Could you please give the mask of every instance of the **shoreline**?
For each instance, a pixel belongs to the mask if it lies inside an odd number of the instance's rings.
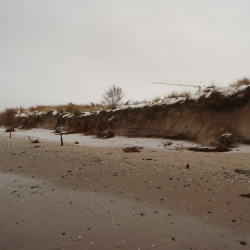
[[[138,153],[124,153],[121,147],[106,148],[82,146],[67,144],[61,147],[58,143],[43,141],[36,145],[31,143],[27,139],[1,137],[0,165],[1,179],[9,175],[25,176],[24,180],[19,179],[16,183],[12,178],[1,187],[1,209],[5,215],[1,220],[3,227],[1,238],[7,239],[1,249],[19,249],[10,247],[12,234],[18,234],[22,230],[29,232],[25,237],[32,236],[33,241],[24,245],[23,238],[16,242],[31,249],[35,245],[41,245],[35,249],[45,249],[41,238],[50,242],[50,246],[46,244],[46,249],[165,249],[224,249],[239,249],[250,244],[249,240],[250,230],[249,226],[250,216],[247,212],[250,204],[250,199],[244,198],[238,195],[250,193],[250,177],[233,172],[235,168],[249,169],[248,155],[244,153],[198,153],[180,150],[175,151],[169,150],[144,149]],[[16,225],[14,221],[10,222],[12,216],[17,214],[18,206],[23,206],[23,216],[28,216],[36,208],[31,207],[33,196],[32,192],[36,192],[35,197],[39,198],[39,213],[31,220],[26,223]],[[25,196],[29,204],[25,205],[21,201],[21,196]],[[48,232],[44,231],[37,226],[41,222]],[[34,181],[39,183],[37,188],[30,188]],[[62,231],[63,227],[69,228],[64,236]],[[61,207],[66,201],[67,205],[66,210]],[[22,220],[22,215],[17,215],[18,220]],[[87,223],[83,231],[79,229]],[[22,182],[21,186],[14,185]],[[189,169],[185,168],[188,163]],[[9,210],[10,204],[13,209]],[[52,222],[47,219],[51,218]]]
[[[203,147],[203,146],[194,142],[190,141],[177,140],[160,138],[147,138],[135,137],[137,138],[117,136],[107,139],[100,139],[93,136],[86,136],[82,134],[75,134],[63,134],[63,142],[68,145],[83,146],[98,148],[111,148],[130,147],[137,146],[142,147],[147,150],[160,150],[167,151],[186,150],[189,148]],[[51,142],[61,144],[60,135],[54,133],[54,130],[45,129],[37,128],[27,130],[25,129],[16,129],[16,131],[11,133],[12,138],[18,139],[37,140],[44,142]],[[237,147],[231,149],[227,152],[222,153],[250,153],[250,145],[246,144],[242,144]],[[9,137],[9,132],[5,132],[4,128],[0,126],[0,137]]]

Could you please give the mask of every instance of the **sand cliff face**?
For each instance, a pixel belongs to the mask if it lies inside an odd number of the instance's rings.
[[[240,143],[250,143],[250,86],[243,90],[226,97],[217,92],[213,92],[208,98],[202,97],[196,101],[188,99],[184,101],[180,101],[173,104],[160,104],[134,108],[136,107],[109,111],[103,111],[87,116],[75,117],[77,116],[65,117],[61,114],[54,115],[52,111],[42,115],[35,115],[24,117],[13,117],[10,119],[2,121],[2,125],[20,127],[24,128],[39,127],[51,129],[55,129],[59,127],[66,127],[72,132],[76,133],[96,134],[101,131],[106,130],[112,130],[117,135],[136,137],[158,137],[174,139],[185,139],[195,141],[204,145],[219,145],[223,139],[223,135],[230,135],[230,139],[227,143],[233,145]]]

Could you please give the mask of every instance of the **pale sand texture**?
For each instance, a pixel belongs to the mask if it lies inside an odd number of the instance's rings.
[[[26,139],[9,138],[1,135],[0,140],[0,209],[1,213],[0,222],[0,249],[127,249],[248,249],[250,245],[250,199],[238,195],[250,193],[250,177],[234,173],[235,168],[250,170],[248,153],[197,153],[181,150],[175,151],[144,149],[139,153],[124,153],[121,147],[109,148],[95,148],[66,144],[62,147],[57,143],[42,142],[38,144],[33,144]],[[190,168],[186,169],[188,163]]]
[[[138,146],[142,145],[146,148],[161,149],[167,149],[164,147],[164,143],[172,141],[172,144],[167,146],[168,148],[173,149],[177,147],[192,147],[197,146],[197,144],[185,141],[177,141],[158,138],[128,138],[120,136],[116,136],[107,140],[97,139],[96,136],[85,136],[82,134],[63,134],[63,143],[73,144],[77,141],[80,146],[102,147],[119,147]],[[61,139],[59,134],[55,134],[53,130],[44,129],[38,128],[34,128],[29,130],[18,129],[10,135],[14,138],[24,138],[32,140],[36,140],[37,139],[43,141],[47,141],[60,143],[60,139]],[[10,134],[5,132],[5,128],[0,128],[0,136],[6,137]]]

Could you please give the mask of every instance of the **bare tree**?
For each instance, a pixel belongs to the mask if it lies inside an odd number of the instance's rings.
[[[109,106],[111,108],[115,108],[115,106],[119,104],[122,99],[125,95],[123,92],[121,87],[118,87],[114,85],[111,85],[105,92],[103,95],[102,105],[103,104]]]

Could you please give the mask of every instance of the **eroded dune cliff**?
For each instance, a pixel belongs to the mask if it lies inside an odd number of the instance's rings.
[[[13,115],[10,117],[1,119],[1,125],[25,128],[38,127],[50,129],[56,129],[60,127],[65,127],[70,132],[74,133],[97,134],[101,131],[106,130],[111,130],[117,135],[136,137],[156,137],[176,139],[184,139],[198,142],[204,145],[217,145],[223,143],[233,146],[242,143],[250,143],[250,87],[246,87],[230,92],[230,95],[226,95],[219,91],[206,89],[209,95],[202,95],[198,99],[186,98],[177,98],[168,103],[164,102],[145,105],[125,106],[112,110],[103,111],[75,116],[70,114],[60,113],[52,111],[43,114],[17,115]]]

